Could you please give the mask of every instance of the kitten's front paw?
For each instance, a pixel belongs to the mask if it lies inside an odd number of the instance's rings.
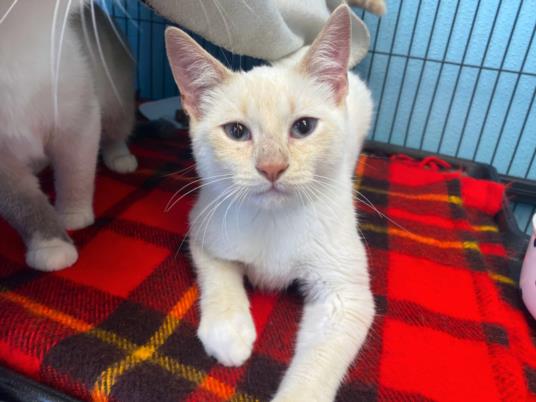
[[[78,253],[75,247],[70,243],[61,239],[53,238],[54,239],[42,240],[35,240],[30,243],[26,255],[26,261],[27,265],[37,270],[50,272],[60,270],[71,266],[78,260]]]
[[[121,174],[134,172],[137,168],[138,164],[136,157],[130,153],[117,155],[113,154],[110,155],[105,153],[103,156],[104,163],[109,169],[113,171]]]
[[[91,208],[80,210],[75,210],[59,211],[58,216],[65,229],[70,230],[77,230],[85,228],[89,226],[94,223],[94,214]]]
[[[203,344],[206,352],[217,359],[220,363],[226,366],[240,366],[248,359],[251,354],[256,335],[255,327],[251,315],[248,311],[234,311],[226,313],[207,316],[203,316],[198,331],[198,336]]]
[[[321,391],[315,393],[309,392],[309,389],[304,389],[294,392],[277,393],[277,395],[270,402],[330,402],[334,399],[331,396],[331,398],[323,396]]]

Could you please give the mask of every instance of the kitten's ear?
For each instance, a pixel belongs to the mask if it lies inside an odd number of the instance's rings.
[[[348,88],[348,81],[347,77],[351,43],[351,29],[350,8],[346,5],[341,5],[334,10],[326,24],[313,43],[301,63],[301,67],[308,74],[318,81],[326,84],[331,87],[337,105],[345,98]]]
[[[179,88],[181,94],[183,107],[190,115],[193,119],[199,119],[202,113],[200,106],[202,97],[224,81],[233,73],[229,70],[200,46],[187,34],[178,28],[168,27],[165,32],[165,38],[166,50],[174,78]]]

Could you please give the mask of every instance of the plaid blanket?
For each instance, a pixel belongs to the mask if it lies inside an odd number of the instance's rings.
[[[185,132],[174,139],[138,139],[132,148],[141,162],[136,174],[118,175],[100,167],[97,180],[95,204],[97,219],[92,227],[72,234],[81,254],[75,267],[49,275],[25,268],[23,261],[23,245],[12,229],[0,220],[0,364],[80,399],[100,401],[267,401],[273,394],[290,360],[303,302],[296,288],[281,294],[269,294],[249,289],[258,336],[253,355],[241,368],[225,368],[206,355],[196,336],[199,315],[196,306],[198,293],[186,247],[178,248],[187,232],[187,213],[193,203],[193,193],[168,213],[162,210],[175,191],[195,179]],[[384,400],[520,401],[536,396],[536,354],[532,321],[522,309],[513,264],[493,217],[500,210],[504,188],[498,184],[469,178],[457,171],[444,171],[437,160],[418,162],[403,158],[383,158],[364,154],[359,163],[355,185],[366,201],[359,203],[361,228],[370,256],[370,269],[378,313],[366,343],[339,391],[337,401]],[[43,187],[51,189],[51,175],[43,176]]]

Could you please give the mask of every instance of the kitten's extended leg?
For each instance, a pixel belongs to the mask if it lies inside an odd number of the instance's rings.
[[[215,358],[221,363],[227,366],[239,366],[251,355],[252,349],[256,336],[256,332],[249,308],[249,301],[243,283],[243,274],[241,266],[238,264],[213,258],[192,241],[190,246],[198,277],[201,293],[200,303],[201,315],[201,321],[198,331],[198,335],[207,353]]]
[[[105,164],[109,169],[118,173],[129,173],[135,171],[138,165],[135,156],[131,154],[126,142],[134,127],[134,112],[128,112],[118,109],[117,116],[103,119],[102,157]],[[127,109],[130,110],[130,104]]]
[[[345,275],[338,278],[322,279],[322,284],[311,284],[314,298],[306,303],[297,341],[296,351],[273,402],[332,402],[348,368],[363,344],[374,317],[374,304],[367,277],[360,282]]]
[[[69,132],[60,133],[49,147],[50,158],[54,169],[56,196],[55,206],[60,218],[66,229],[73,230],[85,228],[94,222],[93,206],[93,199],[98,148],[101,127],[98,107],[90,107],[81,127],[61,129]]]
[[[0,214],[19,232],[27,247],[26,262],[29,266],[42,271],[53,271],[62,269],[74,264],[78,258],[78,253],[64,229],[46,195],[40,190],[38,181],[30,169],[8,155],[1,155],[0,172]]]

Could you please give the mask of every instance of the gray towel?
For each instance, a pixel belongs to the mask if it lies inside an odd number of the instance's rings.
[[[310,44],[322,28],[331,12],[345,0],[146,0],[148,4],[164,17],[202,36],[211,42],[236,54],[251,56],[272,62],[287,56]],[[362,20],[356,15],[352,13],[352,49],[350,63],[352,67],[367,55],[370,39],[368,30]],[[384,0],[346,0],[348,4],[362,7],[377,14],[383,14],[385,7]]]

